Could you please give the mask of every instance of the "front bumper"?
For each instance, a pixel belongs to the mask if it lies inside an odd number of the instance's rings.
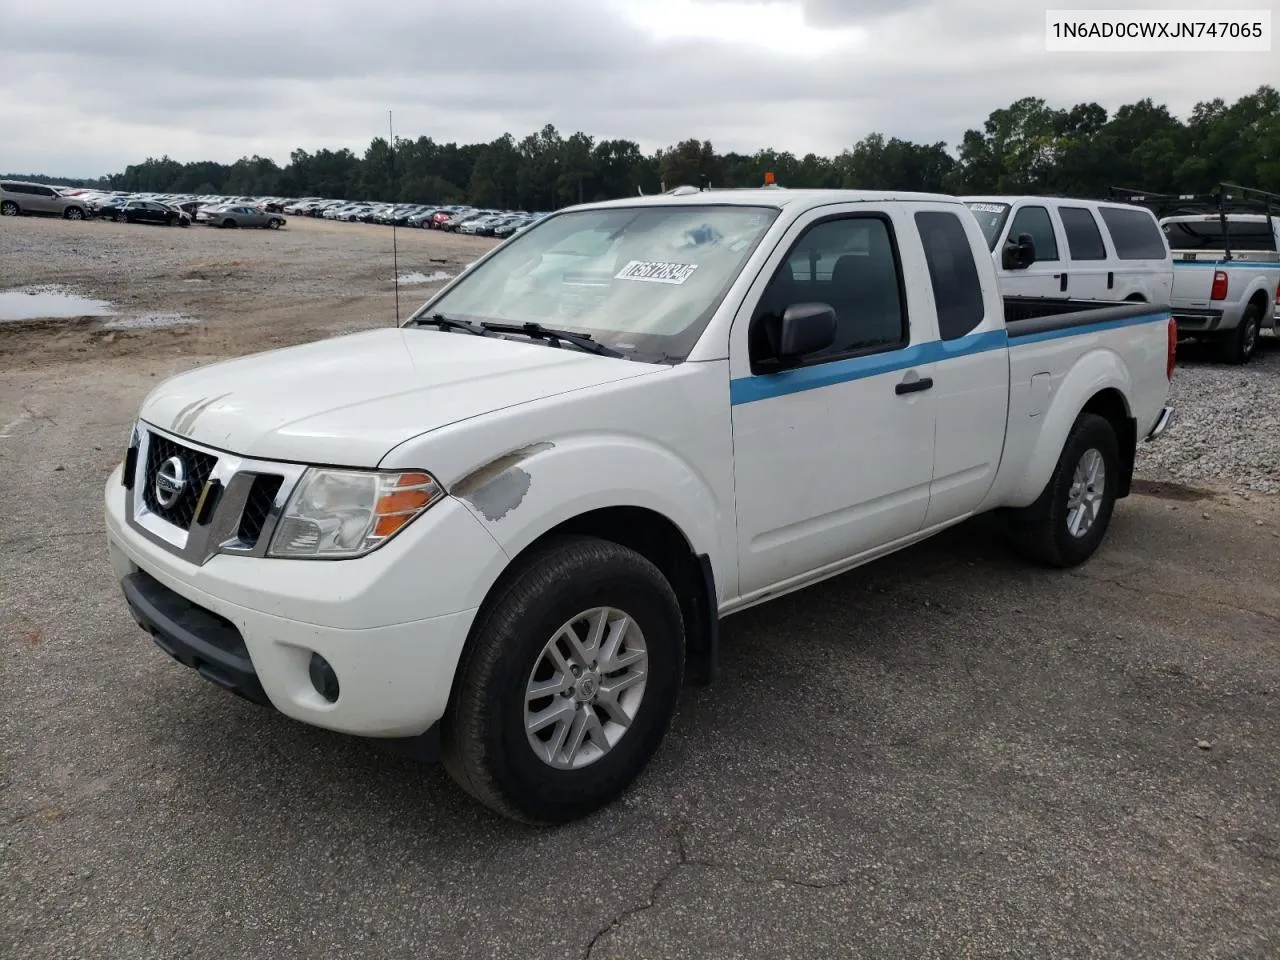
[[[118,468],[106,482],[105,513],[110,560],[134,617],[165,651],[218,685],[300,721],[347,734],[384,738],[416,738],[428,732],[445,713],[457,663],[480,601],[477,589],[492,581],[506,560],[495,541],[463,505],[447,497],[385,546],[357,560],[313,561],[217,555],[198,565],[138,532],[126,519],[126,497]],[[327,660],[339,682],[338,698],[330,703],[311,680],[312,654]],[[435,545],[448,544],[449,564],[441,565]]]

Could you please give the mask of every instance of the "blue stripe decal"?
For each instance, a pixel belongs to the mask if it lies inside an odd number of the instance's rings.
[[[1280,262],[1271,263],[1261,262],[1219,261],[1178,261],[1173,262],[1174,267],[1189,268],[1199,267],[1219,269],[1224,268],[1241,269],[1280,270]]]
[[[915,366],[1063,337],[1077,336],[1142,324],[1168,321],[1170,314],[1165,312],[1031,334],[1011,338],[1004,329],[974,334],[949,341],[936,340],[885,353],[853,358],[767,375],[737,378],[730,381],[731,405],[740,405],[907,369]]]

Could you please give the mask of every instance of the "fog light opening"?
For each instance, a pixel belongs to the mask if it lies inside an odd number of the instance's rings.
[[[329,704],[337,701],[339,694],[339,683],[335,672],[327,660],[317,653],[313,653],[310,659],[309,668],[309,676],[314,688]]]

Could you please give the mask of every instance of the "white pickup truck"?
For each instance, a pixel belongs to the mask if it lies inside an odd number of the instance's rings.
[[[110,556],[133,616],[164,650],[214,683],[310,725],[402,743],[435,746],[459,785],[501,814],[537,824],[574,819],[614,799],[647,764],[670,724],[682,684],[712,679],[720,619],[915,543],[976,514],[1001,509],[1026,555],[1055,567],[1082,563],[1099,547],[1117,500],[1128,494],[1137,444],[1166,428],[1175,330],[1165,307],[1002,299],[982,229],[958,198],[922,194],[771,189],[687,191],[561,210],[486,254],[401,325],[222,362],[168,379],[144,399],[123,463],[104,486]]]
[[[1229,214],[1187,214],[1165,217],[1161,222],[1174,256],[1174,282],[1171,307],[1181,335],[1214,342],[1222,360],[1236,364],[1248,363],[1255,352],[1261,330],[1274,328],[1276,312],[1280,305],[1280,215],[1233,213]]]

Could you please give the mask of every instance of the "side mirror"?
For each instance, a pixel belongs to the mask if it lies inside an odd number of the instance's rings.
[[[1036,251],[1033,237],[1029,234],[1024,233],[1019,235],[1016,241],[1007,241],[1003,249],[1002,256],[1002,263],[1005,269],[1013,270],[1026,269],[1036,261]]]
[[[800,303],[788,307],[783,314],[780,327],[777,354],[779,360],[785,362],[796,361],[832,345],[835,341],[837,318],[834,308],[824,303]]]

